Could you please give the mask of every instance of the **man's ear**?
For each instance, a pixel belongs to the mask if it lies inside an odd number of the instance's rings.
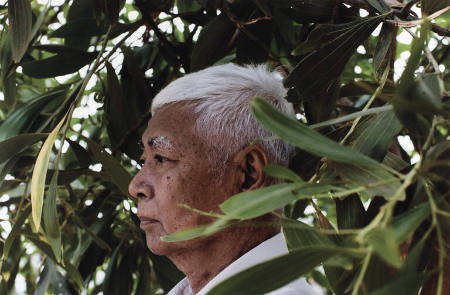
[[[246,191],[255,190],[261,188],[265,185],[266,178],[264,172],[264,168],[268,163],[268,157],[266,153],[260,146],[256,145],[250,145],[236,155],[233,162],[235,163],[239,163],[242,173],[240,176],[241,191]]]

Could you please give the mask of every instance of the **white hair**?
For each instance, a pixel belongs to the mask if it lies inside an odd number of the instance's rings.
[[[226,64],[211,67],[200,71],[188,74],[172,82],[166,87],[153,99],[151,111],[153,115],[166,104],[184,101],[192,101],[194,113],[197,117],[196,131],[210,140],[216,148],[212,157],[216,162],[229,160],[231,156],[257,139],[273,135],[257,122],[250,110],[250,99],[257,96],[265,99],[282,112],[292,117],[295,115],[292,105],[284,99],[286,91],[282,83],[280,73],[268,71],[265,65],[250,65],[245,67],[232,64]],[[265,150],[271,163],[281,164],[287,166],[293,153],[294,148],[289,144],[281,140],[260,141],[256,143]]]

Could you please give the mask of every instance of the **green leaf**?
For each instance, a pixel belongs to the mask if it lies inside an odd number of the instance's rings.
[[[394,267],[399,268],[402,263],[400,258],[400,254],[396,238],[394,231],[388,228],[383,229],[379,228],[373,228],[365,237],[366,241],[379,256],[381,258]]]
[[[289,251],[293,252],[293,250],[306,247],[319,246],[334,246],[335,244],[326,236],[320,233],[317,229],[299,221],[291,219],[286,218],[282,218],[281,220],[283,231]]]
[[[305,99],[314,99],[317,95],[330,87],[341,74],[349,59],[361,43],[368,38],[377,25],[382,21],[382,17],[371,17],[373,18],[362,19],[348,23],[333,25],[322,25],[323,29],[327,31],[331,40],[325,45],[316,51],[312,53],[299,62],[290,74],[285,81],[285,86],[290,88],[295,87],[298,93]]]
[[[94,18],[79,18],[68,22],[60,27],[52,33],[51,32],[50,37],[58,37],[62,38],[63,37],[91,37],[105,34],[108,28],[107,24],[103,23],[100,27],[97,22]]]
[[[44,266],[42,270],[39,275],[39,281],[38,281],[34,295],[45,295],[47,290],[54,275],[56,275],[56,271],[54,263],[50,259],[46,259],[45,262]]]
[[[427,114],[435,114],[441,112],[443,108],[442,99],[444,91],[443,82],[437,73],[430,74],[426,74],[420,75],[416,81],[414,82],[407,95],[408,99],[398,103],[402,103],[401,107],[404,109],[410,110],[411,112],[415,112]],[[397,108],[401,105],[397,104]]]
[[[161,240],[165,242],[176,242],[188,240],[199,237],[209,235],[224,229],[230,226],[237,224],[238,222],[225,219],[219,219],[211,224],[204,225],[187,229],[170,234],[171,235],[161,236]]]
[[[215,62],[219,60],[226,55],[228,48],[227,48],[232,36],[236,29],[233,24],[224,13],[214,18],[201,32],[197,41],[194,46],[191,57],[191,71],[197,71],[212,65]]]
[[[37,158],[33,171],[31,183],[31,194],[32,214],[35,227],[34,230],[37,232],[40,226],[42,211],[44,190],[45,186],[45,180],[51,153],[53,145],[60,129],[66,118],[67,114],[66,114],[52,131],[48,137],[45,141]]]
[[[383,14],[388,12],[391,10],[389,6],[383,1],[385,0],[365,0],[369,5],[376,9],[379,13]]]
[[[370,167],[380,167],[380,165],[374,160],[361,154],[353,149],[343,146],[300,123],[277,110],[262,98],[254,98],[251,102],[251,106],[252,112],[258,121],[267,129],[282,139],[292,144],[301,149],[320,157],[326,157],[339,162]]]
[[[77,142],[73,141],[69,139],[66,139],[68,142],[78,161],[81,168],[87,168],[92,162],[92,160],[87,151]]]
[[[15,63],[19,63],[22,58],[26,52],[30,41],[31,41],[32,25],[32,16],[31,5],[29,0],[16,0],[8,2],[8,16],[11,38],[10,42],[11,44],[12,56]]]
[[[59,221],[56,202],[57,198],[57,184],[58,174],[57,172],[52,175],[51,180],[43,206],[43,218],[45,229],[46,236],[49,243],[52,248],[54,254],[58,263],[61,261],[62,256],[61,245],[61,232],[59,226]]]
[[[279,178],[277,179],[289,180],[289,181],[302,183],[304,182],[299,175],[298,176],[295,172],[284,166],[275,164],[269,164],[264,167],[264,173],[272,177]]]
[[[207,293],[210,294],[219,295],[226,294],[262,294],[278,288],[296,279],[310,271],[319,264],[342,251],[345,252],[342,248],[318,246],[313,246],[299,249],[287,254],[257,265],[241,272],[220,283]]]
[[[112,181],[119,189],[123,193],[125,197],[129,197],[128,189],[128,185],[131,180],[131,176],[129,174],[114,157],[113,157],[99,145],[89,138],[83,136],[83,138],[88,144],[88,149],[92,154],[95,159],[102,164],[103,168],[110,176]]]
[[[365,210],[363,205],[358,195],[356,194],[352,194],[341,200],[335,198],[336,208],[337,223],[339,229],[351,229],[362,228],[365,224]]]
[[[429,15],[433,13],[450,5],[450,0],[422,0],[421,10],[424,15]]]
[[[0,154],[0,164],[11,158],[22,151],[27,147],[45,138],[49,134],[45,133],[31,133],[29,134],[22,134],[15,136],[0,142],[0,150],[2,151]]]
[[[416,207],[408,210],[400,215],[395,217],[392,222],[392,228],[395,235],[397,242],[401,243],[406,240],[431,213],[430,204],[427,202]]]
[[[22,106],[18,108],[4,120],[0,126],[0,140],[4,140],[19,134],[19,133],[23,132],[27,133],[28,129],[27,127],[31,125],[39,114],[40,114],[45,105],[52,101],[62,98],[66,93],[66,89],[61,89],[57,90],[53,90],[32,99],[28,102]]]
[[[382,65],[388,66],[390,62],[386,59],[389,57],[388,52],[393,40],[393,36],[396,31],[395,27],[387,23],[384,23],[380,32],[377,43],[373,60],[374,73],[382,73],[384,69],[381,69]]]
[[[327,192],[330,188],[330,186],[325,184],[309,183],[284,183],[263,188],[258,190],[243,192],[235,195],[225,201],[219,205],[220,209],[225,213],[227,217],[234,219],[249,219],[254,218],[278,209],[296,200],[304,198],[310,198],[313,193],[322,193]]]
[[[417,292],[420,288],[424,281],[426,274],[422,273],[413,273],[415,274],[410,274],[403,276],[393,280],[387,284],[381,287],[373,292],[369,293],[369,295],[389,295],[393,294],[398,295],[404,295],[417,294]]]
[[[21,65],[23,69],[23,73],[31,77],[36,78],[47,78],[59,76],[68,74],[73,73],[77,71],[94,60],[98,53],[96,52],[87,52],[80,51],[76,52],[67,52],[61,53],[46,59],[32,61],[26,62]]]

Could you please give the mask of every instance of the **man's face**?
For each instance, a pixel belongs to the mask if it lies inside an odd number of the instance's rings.
[[[208,159],[211,147],[204,139],[199,137],[195,131],[195,120],[184,102],[166,105],[149,121],[148,126],[142,137],[142,141],[144,148],[142,156],[143,163],[142,168],[129,185],[130,194],[138,199],[138,215],[141,220],[141,228],[146,232],[147,245],[152,252],[162,255],[169,255],[180,250],[193,247],[199,239],[184,242],[172,243],[161,242],[160,237],[177,231],[212,222],[210,217],[200,215],[179,205],[185,204],[203,211],[218,211],[218,205],[232,195],[237,193],[235,183],[231,173],[226,173],[218,178],[216,168]]]

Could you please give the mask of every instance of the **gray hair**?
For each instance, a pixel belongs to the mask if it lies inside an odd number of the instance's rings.
[[[243,67],[232,64],[226,64],[211,67],[200,71],[188,74],[172,82],[166,87],[153,99],[151,111],[153,115],[166,104],[184,101],[192,101],[194,113],[197,117],[196,131],[207,138],[216,145],[211,159],[218,163],[228,160],[237,152],[257,139],[272,136],[261,124],[256,121],[250,110],[250,99],[256,96],[264,98],[280,111],[292,117],[296,116],[292,105],[284,99],[286,91],[282,83],[280,73],[268,71],[265,65],[251,65]],[[256,143],[265,150],[271,163],[279,164],[287,166],[292,156],[294,148],[289,144],[280,140],[270,140]]]

